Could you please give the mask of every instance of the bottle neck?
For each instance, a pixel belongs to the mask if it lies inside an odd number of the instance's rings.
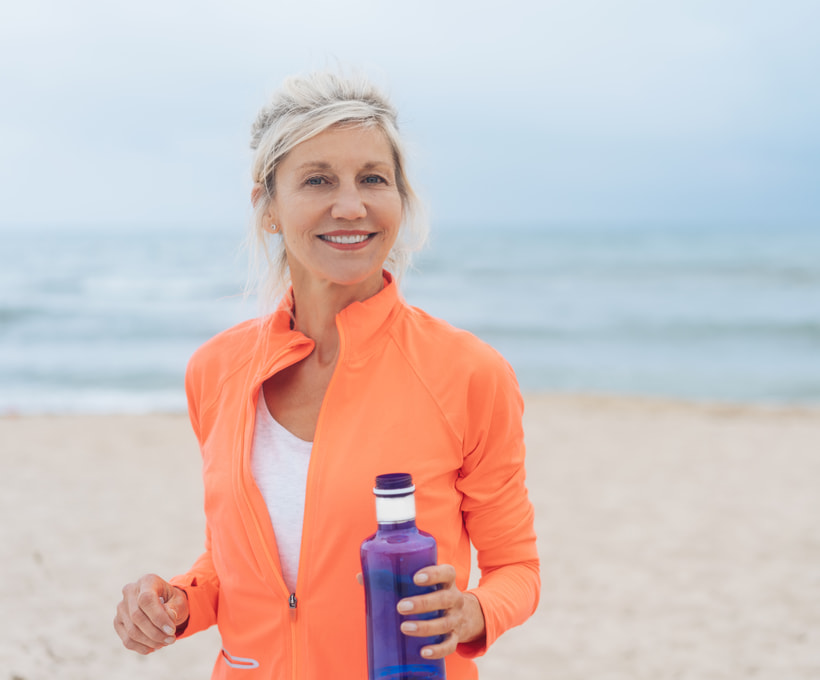
[[[410,523],[415,524],[415,502],[414,495],[411,493],[403,496],[376,496],[376,515],[378,524],[388,526]]]
[[[377,534],[380,535],[390,534],[394,532],[406,533],[409,532],[417,532],[418,530],[414,520],[404,521],[406,522],[392,523],[377,523]]]

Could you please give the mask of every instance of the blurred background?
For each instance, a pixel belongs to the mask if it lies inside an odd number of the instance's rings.
[[[595,0],[344,2],[4,0],[0,3],[0,417],[0,565],[0,602],[11,615],[0,629],[0,680],[171,680],[206,677],[219,643],[216,629],[146,659],[124,652],[109,625],[122,583],[150,570],[169,575],[186,569],[202,548],[200,461],[184,412],[183,370],[190,355],[208,336],[258,313],[254,296],[244,297],[247,256],[242,247],[250,219],[249,130],[256,113],[286,76],[328,66],[362,70],[392,94],[411,153],[410,174],[430,210],[432,241],[401,285],[407,300],[493,343],[513,365],[526,394],[527,471],[542,558],[542,605],[526,626],[502,638],[480,664],[485,680],[661,680],[816,680],[820,675],[820,494],[820,418],[820,357],[820,4],[814,0]],[[695,404],[619,396],[683,398]]]
[[[4,2],[0,14],[0,413],[183,411],[182,379],[187,358],[200,343],[223,328],[257,313],[256,301],[242,296],[246,267],[242,244],[249,221],[249,129],[256,112],[286,76],[322,67],[362,69],[392,95],[411,149],[411,176],[429,208],[433,238],[402,286],[409,301],[483,337],[508,357],[525,391],[657,395],[709,401],[820,404],[820,92],[815,83],[820,60],[820,5],[810,1],[535,2],[291,3],[251,0],[232,2],[32,2]]]

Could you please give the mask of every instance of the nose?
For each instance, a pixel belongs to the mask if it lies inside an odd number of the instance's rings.
[[[335,197],[331,210],[331,216],[335,219],[354,220],[364,218],[367,213],[358,185],[354,184],[350,185],[346,184],[339,187]]]

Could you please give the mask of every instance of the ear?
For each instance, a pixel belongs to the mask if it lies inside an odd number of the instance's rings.
[[[271,233],[275,234],[279,232],[277,225],[277,214],[273,200],[271,200],[264,217],[264,224],[263,228]],[[260,200],[261,201],[266,190],[264,186],[255,182],[251,194],[252,204],[255,208]]]
[[[265,219],[264,228],[271,233],[275,234],[279,232],[278,219],[278,212],[275,207],[275,203],[272,199],[265,214]]]

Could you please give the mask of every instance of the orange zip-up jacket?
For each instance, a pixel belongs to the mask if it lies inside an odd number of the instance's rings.
[[[468,588],[472,540],[483,576],[474,590],[486,619],[486,639],[479,644],[464,644],[446,660],[447,680],[478,678],[474,661],[505,630],[526,620],[537,607],[540,583],[532,509],[525,485],[522,400],[513,371],[497,352],[470,334],[454,328],[404,303],[388,273],[384,289],[372,298],[351,304],[337,315],[340,353],[319,414],[308,472],[300,560],[295,593],[289,592],[282,577],[275,537],[265,502],[253,479],[250,462],[257,394],[262,383],[276,372],[308,356],[314,341],[291,329],[289,310],[283,307],[268,317],[245,322],[214,337],[193,354],[186,377],[190,417],[202,451],[207,529],[206,550],[188,573],[171,580],[188,594],[190,613],[185,636],[218,623],[223,645],[213,670],[213,679],[320,680],[364,680],[367,676],[364,592],[357,582],[360,542],[376,530],[373,484],[377,473],[411,472],[416,486],[417,526],[436,536],[439,562],[454,565],[460,590]]]

